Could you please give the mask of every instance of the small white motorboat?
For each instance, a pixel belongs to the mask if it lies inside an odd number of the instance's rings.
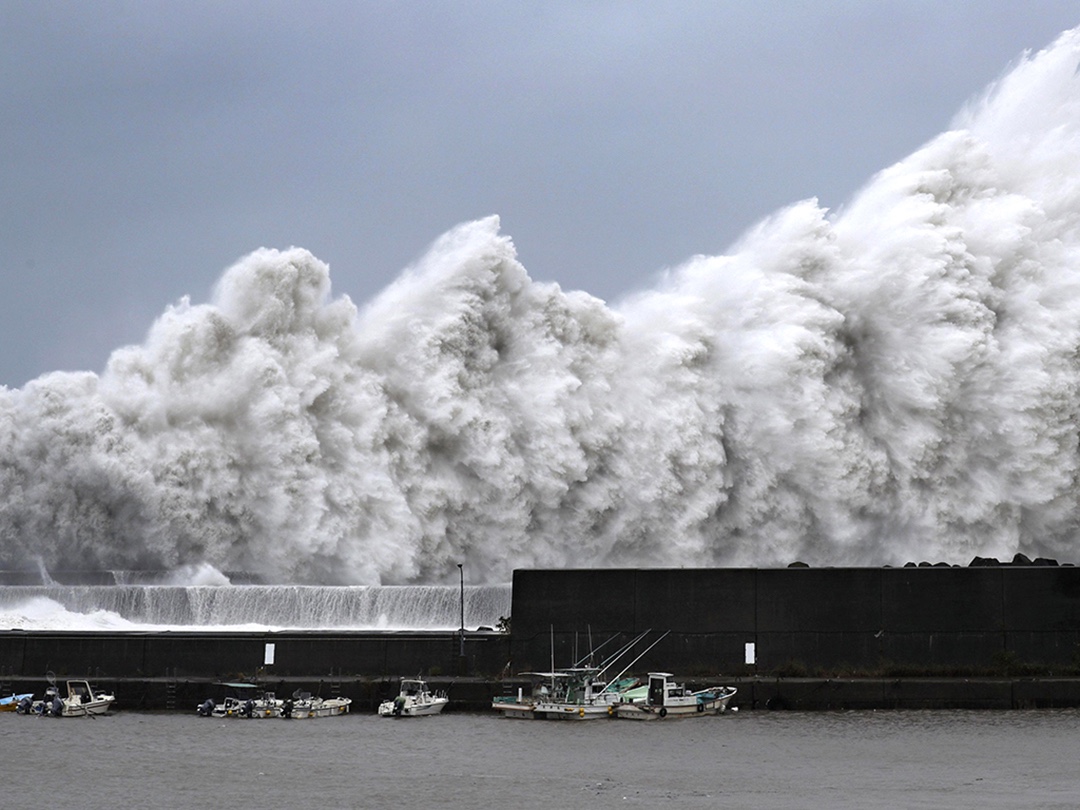
[[[449,699],[442,693],[432,693],[423,679],[401,679],[399,694],[393,699],[382,702],[378,708],[378,715],[385,717],[409,717],[435,715],[442,711]]]
[[[352,700],[346,697],[340,697],[324,698],[313,696],[308,692],[296,691],[291,699],[284,701],[281,711],[282,718],[301,719],[334,716],[348,713]]]
[[[27,700],[22,700],[16,709],[21,713],[55,717],[78,717],[103,715],[108,712],[115,700],[115,695],[94,690],[87,680],[66,680],[67,695],[62,698],[53,677],[49,676],[50,685],[46,690],[44,699],[27,704]]]
[[[615,707],[616,718],[627,719],[653,720],[671,717],[693,717],[724,712],[737,691],[735,687],[723,686],[692,691],[674,682],[670,673],[654,672],[649,674],[648,684],[640,696],[629,693],[624,696],[624,700]]]

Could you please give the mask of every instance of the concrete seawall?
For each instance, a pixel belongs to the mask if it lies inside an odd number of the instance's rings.
[[[1069,566],[1004,566],[983,568],[713,569],[515,571],[510,634],[488,631],[454,632],[375,632],[287,631],[255,633],[161,632],[0,632],[0,693],[43,690],[46,671],[59,677],[85,677],[118,694],[121,708],[189,710],[214,693],[218,681],[257,680],[282,696],[301,690],[352,697],[358,711],[370,710],[395,689],[398,677],[421,675],[450,694],[453,710],[485,710],[495,695],[511,694],[527,683],[512,674],[571,665],[599,647],[598,659],[643,633],[649,632],[608,675],[627,665],[634,674],[663,669],[692,684],[729,683],[740,689],[735,705],[743,709],[1040,708],[1080,706],[1080,569]]]
[[[655,640],[661,630],[669,633],[639,664],[683,673],[802,674],[1018,674],[1025,669],[1080,675],[1080,568],[1068,566],[1001,566],[987,567],[720,569],[651,569],[514,572],[511,653],[517,669],[547,667],[554,639],[555,661],[567,661],[583,648],[587,634],[595,642],[615,635],[625,639],[651,629]],[[747,649],[753,649],[753,666],[747,666]]]

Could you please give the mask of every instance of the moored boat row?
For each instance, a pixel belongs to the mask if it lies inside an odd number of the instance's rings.
[[[673,674],[665,672],[649,672],[647,684],[641,685],[636,677],[623,678],[627,670],[668,635],[664,633],[608,683],[603,674],[647,636],[650,631],[645,631],[630,642],[599,666],[580,666],[581,662],[570,668],[540,672],[523,673],[533,677],[532,691],[527,697],[521,688],[516,697],[497,697],[491,707],[508,718],[586,720],[612,717],[631,719],[658,719],[716,714],[726,711],[737,690],[729,686],[714,686],[695,691],[675,682]],[[554,640],[551,654],[554,661]]]
[[[671,672],[650,672],[644,685],[636,677],[623,677],[629,666],[609,681],[604,673],[650,631],[645,631],[601,666],[583,665],[584,660],[566,669],[524,673],[534,679],[528,696],[520,688],[516,696],[494,698],[492,708],[503,716],[533,719],[582,720],[616,718],[647,720],[717,714],[727,710],[737,690],[729,686],[714,686],[694,691],[675,681]],[[298,690],[285,700],[255,683],[228,682],[218,684],[228,692],[220,702],[208,698],[195,709],[200,716],[245,719],[273,718],[296,719],[336,716],[349,713],[353,699],[337,696],[326,698]],[[50,685],[42,700],[34,700],[31,692],[0,698],[0,710],[51,717],[99,716],[110,711],[116,696],[94,689],[86,679],[66,680],[67,696],[61,696],[53,673],[47,675]],[[397,695],[378,704],[377,715],[384,717],[417,717],[437,715],[450,703],[445,692],[433,692],[422,677],[402,677]],[[656,646],[658,639],[645,652]]]
[[[613,717],[617,718],[645,720],[712,715],[727,711],[737,689],[729,686],[715,686],[700,690],[691,690],[675,682],[672,673],[649,672],[647,685],[639,686],[636,679],[628,679],[611,686],[591,679],[592,670],[569,669],[547,673],[528,673],[536,678],[532,693],[526,697],[521,690],[516,697],[495,698],[491,707],[506,717],[532,719],[587,720]]]
[[[197,707],[197,715],[208,717],[247,719],[268,718],[300,719],[335,716],[348,713],[352,702],[351,698],[341,697],[323,698],[299,690],[289,699],[280,699],[272,692],[261,690],[257,684],[231,682],[220,684],[229,692],[219,704],[210,698]],[[386,717],[412,717],[438,714],[449,701],[445,694],[432,692],[422,678],[405,678],[401,680],[398,696],[383,702],[378,707],[378,715]]]
[[[220,704],[209,698],[196,708],[197,715],[207,717],[249,719],[282,718],[287,719],[302,719],[335,716],[348,713],[352,702],[351,698],[343,697],[323,698],[298,689],[289,699],[279,699],[274,692],[262,690],[257,684],[233,682],[219,684],[228,691]]]

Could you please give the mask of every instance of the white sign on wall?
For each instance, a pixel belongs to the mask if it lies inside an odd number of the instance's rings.
[[[266,643],[265,646],[264,661],[264,665],[268,666],[274,664],[275,652],[275,643]]]
[[[745,664],[750,665],[756,664],[756,644],[753,642],[747,642],[745,645]]]

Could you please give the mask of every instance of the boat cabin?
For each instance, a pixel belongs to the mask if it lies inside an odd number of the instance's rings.
[[[533,678],[532,698],[543,702],[584,703],[592,701],[596,695],[604,691],[606,683],[595,679],[599,670],[593,667],[571,668],[549,672],[528,672],[522,674]]]
[[[682,698],[690,694],[683,686],[673,683],[670,679],[674,677],[671,673],[655,672],[649,674],[649,683],[647,695],[647,704],[654,706],[665,706],[670,704],[669,698]]]
[[[417,679],[402,679],[400,687],[400,694],[407,696],[419,696],[428,691],[428,689],[425,681]]]
[[[67,680],[68,700],[75,700],[79,703],[87,703],[93,701],[94,697],[88,682],[84,680]]]

